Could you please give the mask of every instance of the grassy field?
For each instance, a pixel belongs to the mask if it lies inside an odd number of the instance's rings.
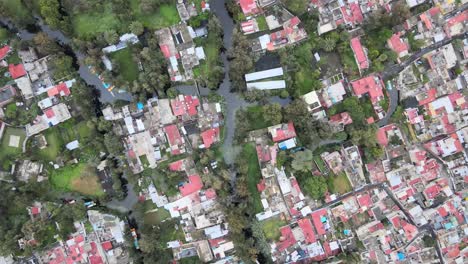
[[[86,124],[86,120],[79,123],[76,123],[75,119],[71,119],[55,127],[50,128],[44,132],[47,142],[47,147],[38,151],[38,157],[45,161],[55,161],[64,147],[64,145],[72,141],[77,140],[83,140],[92,136],[92,131]]]
[[[162,208],[161,208],[156,211],[149,212],[144,215],[144,220],[145,224],[152,225],[157,225],[163,221],[171,217],[168,211]]]
[[[3,165],[7,166],[9,164],[3,164],[3,162],[8,160],[7,157],[14,157],[22,152],[22,145],[26,135],[25,136],[25,131],[22,129],[17,128],[5,127],[3,135],[0,144],[0,160],[2,167],[4,167]],[[10,136],[19,136],[20,138],[18,147],[11,147],[9,146]]]
[[[130,5],[134,15],[136,19],[140,22],[145,26],[153,30],[159,29],[170,26],[176,24],[180,22],[180,18],[177,11],[175,3],[164,4],[159,7],[157,12],[150,14],[144,14],[141,12],[139,4],[141,2],[138,0],[130,0]]]
[[[81,13],[73,15],[72,22],[74,31],[77,36],[86,38],[92,37],[109,30],[115,30],[122,29],[122,24],[116,16],[112,12],[112,8],[110,3],[107,4],[104,12],[88,13]]]
[[[206,58],[204,62],[202,60],[200,65],[194,68],[194,77],[204,77],[204,79],[208,79],[211,73],[213,68],[219,65],[218,60],[219,62],[220,49],[218,43],[219,39],[216,39],[215,36],[209,34],[207,38],[201,40],[200,46],[203,46],[205,53]],[[217,88],[215,87],[208,87],[211,88]]]
[[[1,45],[2,44],[8,40],[8,31],[6,29],[2,28],[0,28],[0,47]]]
[[[81,163],[77,165],[68,166],[52,172],[49,179],[53,187],[60,190],[71,191],[75,191],[82,194],[92,196],[100,196],[104,195],[104,192],[99,181],[94,168],[90,167],[87,164]]]
[[[118,64],[119,68],[119,74],[126,80],[130,82],[132,82],[138,78],[139,71],[138,69],[138,65],[134,62],[132,54],[132,51],[128,48],[115,52],[111,54],[111,58]]]
[[[313,158],[317,166],[322,173],[327,172],[325,171],[329,171],[328,170],[325,163],[324,162],[320,156],[314,155],[314,158]]]
[[[272,124],[264,119],[263,113],[262,106],[256,105],[258,106],[252,106],[247,108],[247,115],[248,123],[252,125],[253,126],[249,129],[251,130],[255,130],[265,128],[271,126]]]
[[[268,30],[268,27],[265,16],[262,15],[262,16],[257,17],[256,20],[260,31],[267,30]]]
[[[262,206],[260,194],[257,188],[257,184],[260,182],[261,178],[260,168],[258,162],[255,146],[252,144],[246,144],[243,148],[241,156],[248,160],[248,172],[247,179],[248,189],[251,195],[253,202],[253,206],[254,206],[253,210],[256,214],[263,211],[263,206]]]
[[[345,173],[343,172],[336,176],[334,175],[327,176],[329,177],[328,181],[330,181],[329,188],[332,193],[335,193],[344,194],[352,190],[351,184],[350,183]]]
[[[272,218],[262,222],[262,228],[266,238],[270,241],[278,241],[278,238],[279,240],[281,234],[279,228],[287,224],[286,223],[285,221],[278,218]]]

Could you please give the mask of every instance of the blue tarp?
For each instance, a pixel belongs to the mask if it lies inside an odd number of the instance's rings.
[[[402,252],[398,252],[398,254],[397,255],[399,260],[404,260],[406,258],[404,254]]]
[[[144,104],[142,102],[138,102],[137,104],[137,108],[140,110],[143,110],[144,108]]]

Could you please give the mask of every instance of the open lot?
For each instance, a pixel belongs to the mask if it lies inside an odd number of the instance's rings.
[[[60,190],[70,191],[74,191],[85,195],[92,196],[101,196],[105,194],[98,179],[95,169],[83,163],[79,163],[81,164],[71,166],[67,166],[58,170],[53,170],[49,178],[49,179],[53,187]]]
[[[126,81],[131,82],[132,82],[138,78],[138,72],[139,74],[138,65],[134,62],[131,49],[127,48],[126,48],[119,51],[112,53],[111,56],[112,60],[118,64],[119,72],[119,73]]]
[[[112,12],[112,7],[110,3],[105,6],[105,12],[85,13],[74,14],[72,17],[72,22],[74,31],[77,36],[84,38],[89,38],[105,32],[109,30],[117,30],[122,29],[122,24],[116,16]]]
[[[139,4],[142,1],[136,0],[130,0],[130,5],[133,12],[135,18],[145,26],[153,30],[159,29],[170,26],[176,24],[180,22],[180,18],[177,11],[175,3],[162,4],[158,9],[158,11],[150,14],[144,14],[141,10]]]
[[[168,211],[163,208],[158,208],[160,209],[156,209],[156,211],[147,212],[144,216],[144,220],[145,224],[152,225],[157,225],[163,221],[170,218],[170,215]]]
[[[279,240],[281,234],[279,228],[287,224],[286,223],[285,221],[278,218],[272,218],[262,222],[262,228],[266,238],[270,241],[278,241],[278,238]]]
[[[26,135],[24,129],[17,128],[5,127],[3,135],[0,142],[0,160],[2,167],[9,167],[9,160],[22,152],[22,145]],[[14,145],[19,147],[13,147],[11,143],[15,143]],[[17,142],[11,142],[15,140]]]
[[[79,141],[88,138],[90,138],[92,133],[91,129],[87,126],[85,121],[77,123],[75,119],[71,119],[55,127],[50,128],[45,131],[44,135],[47,141],[47,147],[43,149],[37,150],[38,158],[39,158],[45,161],[55,161],[61,152],[64,148],[65,144],[78,139]]]
[[[263,211],[263,207],[261,203],[261,199],[259,191],[257,189],[257,185],[261,179],[261,174],[256,151],[254,144],[246,144],[243,149],[241,156],[245,158],[248,162],[248,170],[247,181],[248,187],[254,207],[253,210],[256,214]]]
[[[329,175],[328,178],[329,183],[332,183],[327,187],[329,187],[331,192],[334,193],[344,194],[352,190],[351,184],[350,183],[345,173],[343,172],[338,175]]]

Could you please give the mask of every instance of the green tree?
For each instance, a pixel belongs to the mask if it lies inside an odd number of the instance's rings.
[[[56,0],[40,0],[39,3],[39,7],[41,15],[44,17],[46,24],[47,24],[53,28],[59,28],[61,19],[62,17],[59,11],[60,9],[60,5],[58,1]]]
[[[324,51],[329,52],[333,51],[336,47],[336,41],[333,39],[329,37],[325,37],[327,38],[322,39],[321,44]]]
[[[298,152],[292,154],[292,158],[293,158],[291,166],[296,171],[309,171],[312,169],[313,161],[313,154],[311,150],[304,150],[306,151]]]
[[[73,77],[76,73],[75,69],[73,67],[73,60],[71,57],[64,55],[61,55],[54,57],[51,64],[52,66],[54,78],[57,82],[72,79]]]
[[[137,21],[133,21],[129,26],[129,30],[134,34],[136,35],[140,35],[144,32],[144,28],[141,22]]]
[[[124,147],[123,149],[122,143],[120,139],[116,134],[111,131],[104,135],[104,143],[108,152],[113,156],[116,157],[121,156],[123,153]]]
[[[107,30],[109,31],[105,31],[103,36],[106,42],[111,45],[114,44],[116,44],[119,38],[119,37],[116,31],[114,30]]]
[[[282,109],[281,105],[277,103],[272,103],[274,104],[268,104],[264,106],[263,107],[262,109],[263,115],[266,121],[272,124],[276,124],[280,123],[283,117],[282,116]]]
[[[309,174],[309,175],[305,180],[303,184],[302,184],[304,192],[313,198],[313,199],[317,200],[321,199],[327,190],[327,184],[325,178],[322,176],[315,176],[310,173]]]

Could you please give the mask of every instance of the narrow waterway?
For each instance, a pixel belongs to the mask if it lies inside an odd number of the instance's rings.
[[[99,99],[102,103],[111,103],[117,100],[132,101],[132,94],[125,92],[120,93],[117,91],[112,93],[108,91],[100,80],[95,74],[91,72],[87,65],[84,64],[85,55],[77,50],[71,50],[78,61],[79,65],[79,69],[78,72],[81,78],[89,85],[94,87],[98,90],[100,94]],[[48,35],[52,39],[62,46],[66,46],[71,47],[71,40],[66,36],[59,30],[52,30],[48,25],[44,24],[40,18],[36,16],[36,25],[40,30]],[[27,40],[31,40],[35,37],[36,33],[25,30],[18,30],[10,21],[6,19],[0,18],[0,24],[4,25],[13,31],[17,31],[20,39]]]

